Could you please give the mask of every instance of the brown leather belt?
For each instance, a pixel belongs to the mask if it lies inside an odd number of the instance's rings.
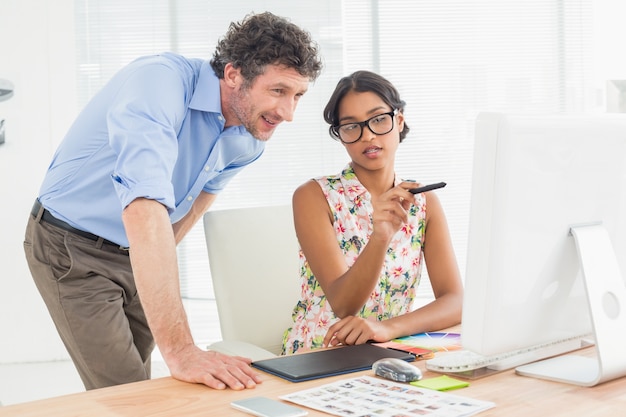
[[[114,246],[127,251],[128,248],[123,247],[118,244],[91,233],[75,228],[65,222],[54,217],[48,210],[44,208],[41,220],[49,224],[69,232],[94,241],[102,240],[103,244]],[[37,198],[30,213],[36,218],[37,217],[42,206]]]

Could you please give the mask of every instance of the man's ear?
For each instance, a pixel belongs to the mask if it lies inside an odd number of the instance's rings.
[[[243,80],[240,69],[234,67],[231,63],[226,63],[224,70],[224,80],[226,85],[232,88],[236,88],[242,84]]]

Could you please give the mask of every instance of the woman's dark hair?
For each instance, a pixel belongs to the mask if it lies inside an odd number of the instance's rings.
[[[342,78],[338,83],[325,108],[323,113],[324,119],[330,126],[329,130],[331,137],[336,138],[333,128],[339,126],[339,105],[344,96],[351,91],[358,92],[372,92],[379,96],[383,101],[393,109],[397,109],[403,113],[406,102],[401,99],[398,91],[387,79],[373,72],[363,71],[357,71],[348,76]],[[405,121],[403,130],[400,133],[400,141],[401,143],[410,130]]]
[[[219,79],[223,79],[225,65],[230,62],[235,68],[240,69],[243,77],[249,86],[258,75],[263,73],[267,65],[280,65],[294,69],[300,74],[314,81],[321,74],[322,64],[318,54],[318,46],[311,38],[310,34],[286,19],[275,15],[269,12],[248,15],[240,22],[231,23],[227,32],[219,42],[210,63]]]

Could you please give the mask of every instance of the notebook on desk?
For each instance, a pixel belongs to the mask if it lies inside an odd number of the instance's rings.
[[[298,382],[371,369],[373,363],[382,358],[397,358],[408,361],[413,361],[416,357],[408,353],[369,344],[361,344],[314,351],[309,353],[297,354],[256,361],[252,362],[252,366],[256,368],[280,377],[292,382]]]

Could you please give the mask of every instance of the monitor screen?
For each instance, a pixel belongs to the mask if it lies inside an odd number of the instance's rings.
[[[573,226],[600,225],[607,233],[614,255],[608,254],[610,260],[617,263],[620,285],[610,305],[602,308],[618,310],[617,317],[626,326],[621,310],[626,309],[622,289],[626,275],[626,115],[521,115],[494,113],[480,113],[476,123],[467,265],[465,277],[465,293],[462,323],[462,343],[464,348],[483,355],[491,355],[587,335],[595,336],[596,323],[592,319],[588,294],[575,239],[571,232]]]

